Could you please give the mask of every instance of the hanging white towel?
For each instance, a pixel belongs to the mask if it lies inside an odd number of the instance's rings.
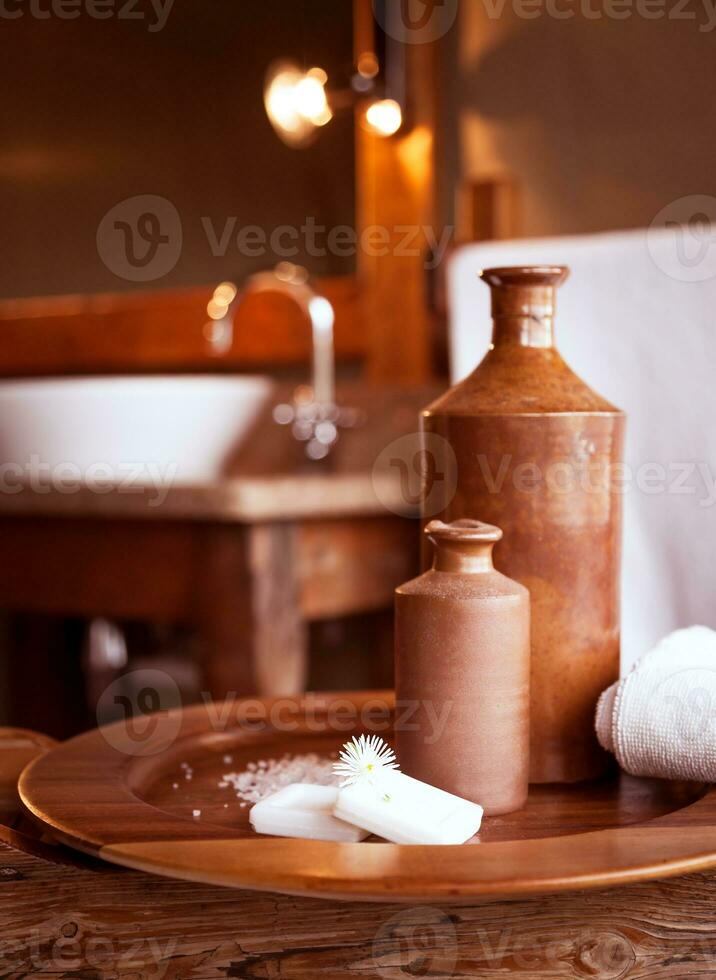
[[[716,782],[716,632],[701,625],[671,633],[636,664],[630,673],[603,693],[597,705],[596,730],[601,745],[615,755],[621,767],[632,775]]]

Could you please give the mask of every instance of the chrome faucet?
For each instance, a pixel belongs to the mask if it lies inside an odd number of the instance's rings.
[[[207,309],[210,320],[205,326],[204,333],[215,354],[220,355],[230,349],[233,341],[233,323],[236,310],[247,295],[264,292],[279,292],[293,299],[309,320],[312,331],[312,377],[310,386],[301,385],[295,390],[292,402],[275,406],[273,413],[274,420],[281,425],[291,425],[294,438],[306,443],[306,456],[315,460],[325,458],[338,438],[340,428],[348,428],[357,425],[359,414],[356,410],[337,406],[335,400],[334,325],[335,315],[332,303],[311,286],[307,269],[292,263],[282,261],[273,269],[260,272],[249,277],[241,291],[233,283],[221,283],[216,289]]]

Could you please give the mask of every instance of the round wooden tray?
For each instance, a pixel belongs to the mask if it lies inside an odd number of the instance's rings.
[[[617,773],[597,783],[534,787],[525,811],[485,820],[479,838],[461,847],[399,846],[371,840],[355,845],[262,837],[251,832],[247,807],[241,807],[233,791],[218,785],[226,771],[239,771],[258,760],[312,752],[331,757],[354,732],[376,732],[390,739],[392,694],[346,694],[310,695],[296,699],[236,701],[202,705],[106,727],[72,739],[30,763],[18,785],[24,805],[59,841],[112,862],[161,875],[237,887],[353,900],[410,902],[465,901],[615,885],[696,871],[716,865],[716,794],[698,784],[636,779]],[[192,767],[192,779],[186,780],[182,762]]]

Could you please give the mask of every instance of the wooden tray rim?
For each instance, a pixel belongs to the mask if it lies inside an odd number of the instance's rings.
[[[114,748],[125,723],[111,725],[111,743],[99,728],[57,746],[30,763],[19,778],[19,796],[30,815],[52,830],[53,837],[73,848],[137,870],[209,884],[338,899],[389,902],[473,901],[590,888],[601,888],[701,871],[716,865],[716,790],[707,790],[701,798],[679,810],[633,825],[538,839],[486,842],[467,847],[403,846],[384,843],[339,844],[290,839],[232,838],[222,826],[191,822],[159,810],[135,794],[125,781],[132,766],[142,768],[136,757]],[[179,718],[181,732],[175,745],[199,736],[217,744],[231,737],[233,726],[218,734],[211,730],[210,710],[218,706],[200,704],[163,714],[163,718]],[[315,697],[350,702],[358,709],[372,699],[393,706],[393,692],[332,692]],[[116,830],[99,834],[92,829],[98,806],[112,807]],[[247,698],[269,710],[279,701],[300,706],[301,698]],[[124,827],[151,827],[157,824],[162,828],[140,835],[125,833]],[[89,787],[78,779],[88,767],[93,779]],[[93,790],[89,800],[79,798],[77,786]]]

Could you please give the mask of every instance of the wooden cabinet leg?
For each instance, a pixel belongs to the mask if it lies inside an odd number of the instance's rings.
[[[202,564],[197,616],[202,634],[203,664],[206,686],[213,698],[221,699],[232,693],[277,696],[295,694],[305,690],[308,670],[307,626],[301,617],[295,555],[295,527],[289,524],[222,526],[209,530],[206,557]]]
[[[250,530],[250,564],[253,587],[254,659],[259,692],[268,695],[288,695],[300,693],[306,689],[308,673],[307,627],[301,615],[296,550],[296,528],[293,524],[255,525]]]

